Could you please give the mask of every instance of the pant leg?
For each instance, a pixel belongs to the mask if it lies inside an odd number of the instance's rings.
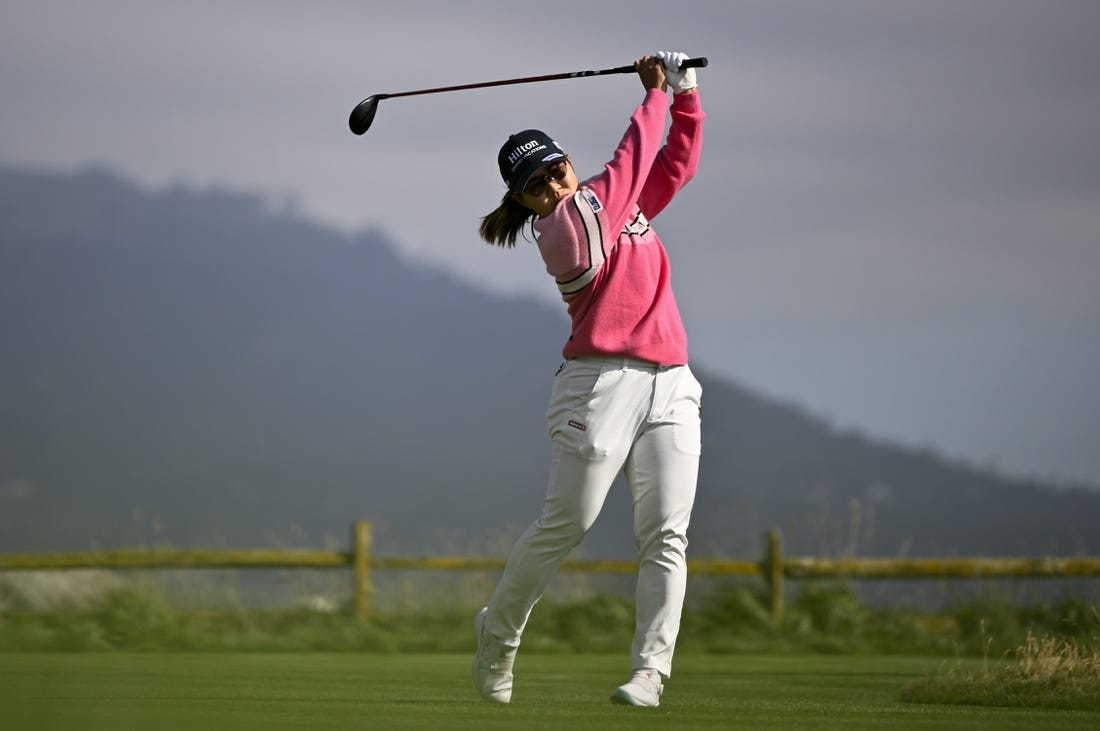
[[[524,532],[511,551],[506,567],[489,604],[485,621],[487,631],[509,644],[518,644],[531,611],[555,575],[562,559],[579,543],[599,515],[607,495],[630,450],[631,443],[648,409],[642,378],[614,365],[570,360],[556,378],[547,415],[548,430],[552,440],[552,460],[548,488],[540,517]]]
[[[636,625],[632,648],[633,669],[652,668],[669,677],[686,589],[686,566],[687,530],[695,497],[700,451],[700,406],[701,388],[689,369],[659,373],[652,415],[636,441],[625,466],[633,497],[635,537],[640,555],[636,595]]]
[[[579,543],[598,516],[617,471],[608,470],[606,463],[590,461],[555,442],[549,487],[541,515],[520,537],[510,553],[504,572],[488,605],[489,611],[486,617],[487,631],[508,643],[518,643],[531,611],[556,573],[561,561]]]

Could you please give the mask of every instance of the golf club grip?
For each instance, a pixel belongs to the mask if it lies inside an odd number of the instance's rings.
[[[635,69],[633,65],[625,65],[616,68],[595,72],[588,72],[574,75],[589,75],[612,74],[616,73],[621,74],[634,73]],[[702,68],[708,66],[709,61],[707,57],[688,58],[680,65],[679,69],[692,68]]]

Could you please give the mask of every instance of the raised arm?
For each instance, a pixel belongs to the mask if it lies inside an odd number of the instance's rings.
[[[659,152],[637,201],[644,214],[650,219],[656,217],[668,204],[677,192],[693,178],[697,170],[702,147],[704,114],[701,106],[694,69],[678,69],[679,63],[688,56],[678,52],[661,52],[659,56],[667,67],[667,80],[674,93],[671,115],[672,119],[667,142]]]
[[[662,61],[655,56],[647,56],[637,60],[634,65],[647,94],[643,102],[636,110],[611,160],[605,164],[604,171],[584,183],[599,197],[606,210],[606,216],[612,232],[617,232],[627,220],[640,197],[661,146],[667,108],[666,73]]]

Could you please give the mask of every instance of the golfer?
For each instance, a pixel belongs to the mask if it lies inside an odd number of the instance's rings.
[[[476,619],[478,648],[473,670],[475,684],[484,699],[508,704],[513,690],[513,664],[528,617],[564,558],[592,526],[619,471],[625,471],[633,499],[634,529],[639,561],[631,678],[610,696],[614,703],[657,707],[671,667],[686,587],[686,533],[694,501],[700,452],[700,386],[688,366],[687,339],[671,286],[669,256],[650,223],[696,173],[701,148],[703,119],[694,69],[678,69],[686,54],[665,51],[633,63],[646,92],[612,158],[597,176],[579,182],[571,158],[551,137],[535,129],[511,135],[498,154],[499,169],[508,189],[499,207],[481,220],[480,235],[490,243],[512,248],[519,233],[530,223],[539,251],[562,296],[572,320],[572,333],[563,349],[565,360],[555,377],[546,419],[553,450],[548,488],[541,514],[517,541],[493,595]],[[670,88],[673,92],[668,140],[663,141]]]

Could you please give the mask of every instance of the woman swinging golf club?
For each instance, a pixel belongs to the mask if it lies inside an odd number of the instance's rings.
[[[569,155],[549,136],[535,129],[511,135],[498,154],[500,172],[508,189],[499,207],[481,220],[480,235],[488,242],[510,248],[529,221],[547,270],[555,279],[572,320],[572,333],[562,353],[566,359],[555,377],[547,418],[553,448],[549,484],[541,515],[517,541],[489,604],[476,616],[478,648],[473,670],[475,685],[486,700],[508,704],[512,696],[514,660],[531,611],[564,558],[592,526],[619,471],[624,470],[633,496],[634,530],[639,555],[635,631],[632,646],[632,677],[610,696],[614,703],[658,707],[665,679],[669,678],[686,586],[686,533],[695,495],[700,449],[700,385],[689,369],[686,335],[671,287],[668,255],[650,223],[695,174],[701,149],[703,117],[694,69],[679,67],[686,54],[665,51],[633,63],[646,92],[611,160],[597,176],[579,182]],[[669,86],[674,91],[668,140],[663,144]]]

